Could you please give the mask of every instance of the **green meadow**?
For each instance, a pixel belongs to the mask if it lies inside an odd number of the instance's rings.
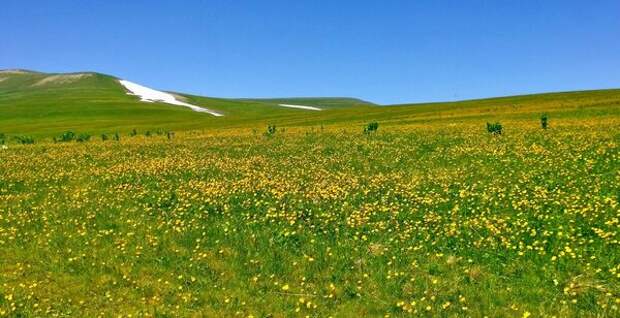
[[[0,74],[0,131],[4,136],[0,152],[0,317],[78,316],[85,317],[620,317],[620,89],[531,95],[442,103],[380,106],[349,98],[295,99],[222,99],[180,94],[188,102],[224,113],[221,118],[162,103],[144,103],[125,93],[114,77],[98,74],[42,81],[54,75],[38,73]],[[91,135],[89,141],[52,142],[66,130]],[[319,111],[282,108],[280,102],[325,108]],[[19,144],[14,136],[32,136],[35,144]],[[502,131],[488,132],[486,123],[499,123]],[[370,122],[379,124],[377,130],[363,130]],[[541,125],[543,114],[548,119],[546,130]]]

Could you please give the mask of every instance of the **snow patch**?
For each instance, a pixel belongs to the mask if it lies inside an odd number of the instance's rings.
[[[285,104],[279,104],[279,106],[291,108],[303,109],[307,110],[320,111],[323,109],[319,108],[310,106],[297,105]]]
[[[201,112],[208,113],[214,116],[223,116],[223,114],[201,107],[184,102],[179,100],[172,94],[152,89],[129,81],[123,80],[119,80],[120,84],[124,86],[129,92],[126,94],[130,95],[134,95],[140,97],[142,102],[161,102],[169,104],[187,107],[197,112]]]

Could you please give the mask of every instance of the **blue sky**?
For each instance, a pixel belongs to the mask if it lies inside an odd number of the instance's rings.
[[[620,1],[501,1],[412,1],[345,1],[263,1],[223,0],[219,1],[89,0],[3,0],[0,6],[0,68],[23,68],[49,72],[96,71],[114,75],[155,88],[222,97],[343,96],[353,96],[380,103],[396,103],[453,100],[539,92],[620,87]]]

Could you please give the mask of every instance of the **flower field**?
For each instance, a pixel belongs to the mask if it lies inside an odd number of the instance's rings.
[[[538,122],[516,116],[504,120],[502,135],[488,134],[483,121],[475,118],[460,121],[440,120],[381,125],[375,134],[362,135],[362,125],[344,123],[320,126],[288,127],[270,136],[249,129],[178,132],[170,141],[164,136],[123,137],[119,142],[95,140],[83,143],[37,143],[33,145],[12,145],[0,152],[0,316],[159,317],[200,316],[253,317],[395,317],[418,316],[461,317],[620,317],[620,118],[613,112],[608,116],[557,119],[551,115],[551,129],[542,130]]]

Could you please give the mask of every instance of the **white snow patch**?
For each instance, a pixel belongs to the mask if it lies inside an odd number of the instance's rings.
[[[291,108],[303,109],[307,110],[320,111],[323,109],[319,108],[310,106],[297,105],[285,104],[279,104],[279,106]]]
[[[129,92],[126,94],[130,95],[134,95],[140,97],[142,102],[161,102],[169,104],[187,107],[197,112],[201,112],[208,113],[214,116],[223,116],[223,114],[201,107],[184,102],[177,99],[172,94],[152,89],[129,81],[123,80],[118,80]]]

